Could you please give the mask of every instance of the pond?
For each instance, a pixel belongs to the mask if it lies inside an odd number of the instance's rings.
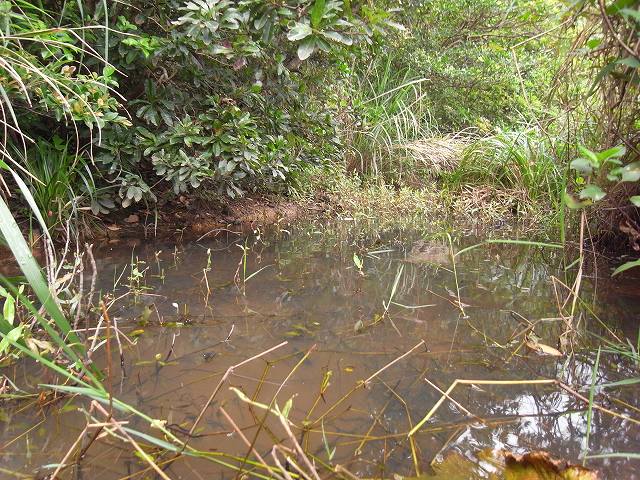
[[[595,389],[601,409],[589,410],[586,402],[557,384],[530,384],[534,379],[556,379],[587,398],[592,384],[600,385],[638,376],[638,367],[625,356],[603,350],[594,373],[598,340],[612,333],[636,338],[640,308],[635,291],[602,284],[592,313],[576,321],[571,355],[553,356],[566,325],[559,316],[558,303],[567,294],[552,277],[564,281],[566,274],[557,250],[510,244],[487,244],[452,258],[451,252],[481,241],[470,235],[452,239],[427,231],[390,231],[384,234],[350,220],[247,232],[221,231],[213,238],[176,242],[145,240],[105,243],[96,248],[100,292],[110,294],[110,315],[121,334],[121,349],[112,341],[113,361],[105,362],[105,346],[97,340],[96,359],[102,366],[110,363],[113,394],[153,418],[166,420],[166,426],[182,439],[192,429],[191,447],[220,454],[213,460],[183,456],[166,467],[169,478],[239,478],[238,472],[220,463],[233,463],[255,479],[257,457],[252,454],[239,432],[268,463],[273,463],[272,448],[278,444],[294,448],[278,419],[258,406],[272,402],[288,412],[298,444],[319,464],[342,465],[345,478],[383,478],[437,474],[441,462],[471,460],[476,478],[488,478],[491,469],[479,460],[487,448],[518,453],[541,450],[579,464],[583,455],[640,451],[640,393],[635,385]],[[79,398],[46,396],[19,402],[7,402],[0,409],[1,478],[43,478],[63,459],[86,424],[86,403]],[[78,466],[64,471],[59,478],[111,479],[157,478],[131,446],[103,432]],[[586,461],[605,478],[640,479],[640,460],[613,457]],[[11,377],[31,387],[54,380],[38,366],[25,362],[12,366]],[[443,397],[443,392],[457,379],[472,380],[458,385],[411,437],[407,435]],[[230,373],[195,427],[191,429],[228,368],[256,356]],[[157,434],[136,417],[123,417],[129,428]],[[593,296],[594,283],[586,280],[585,296]],[[172,457],[166,454],[157,456],[158,465]],[[229,387],[245,392],[244,399]]]

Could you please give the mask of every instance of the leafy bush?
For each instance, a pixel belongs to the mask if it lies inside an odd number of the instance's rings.
[[[55,134],[69,142],[69,148],[86,159],[87,175],[110,190],[112,199],[124,207],[140,201],[154,201],[157,195],[171,190],[176,194],[200,188],[215,189],[232,197],[257,188],[287,190],[301,170],[339,158],[339,146],[332,114],[321,97],[328,89],[318,72],[331,72],[333,56],[347,48],[357,49],[391,23],[385,10],[338,0],[294,0],[275,5],[261,0],[234,2],[226,0],[164,0],[157,2],[47,4],[46,8],[15,0],[0,1],[4,24],[1,46],[0,82],[6,122],[16,131],[3,146],[5,157],[20,148],[24,159],[30,143],[52,142]],[[93,212],[102,212],[112,204],[108,201],[92,201]],[[313,58],[321,62],[324,68],[314,70],[302,62]],[[37,179],[39,166],[23,162]],[[71,177],[79,183],[70,188],[79,190],[82,178]]]
[[[446,131],[456,131],[472,126],[484,129],[494,126],[509,127],[522,120],[532,118],[532,113],[540,111],[560,58],[558,54],[566,42],[549,34],[534,38],[538,34],[554,27],[562,11],[554,2],[539,1],[451,0],[445,1],[413,0],[402,11],[398,19],[407,25],[408,34],[396,40],[395,55],[417,76],[425,79],[424,86],[426,108],[431,111],[436,124]]]

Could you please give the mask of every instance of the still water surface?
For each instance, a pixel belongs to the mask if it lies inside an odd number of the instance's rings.
[[[384,478],[433,472],[430,464],[454,455],[473,460],[484,449],[503,449],[518,453],[541,449],[579,464],[586,448],[587,406],[556,386],[506,385],[460,385],[451,393],[457,404],[446,400],[415,437],[413,452],[406,434],[442,396],[431,383],[444,390],[456,379],[525,380],[556,377],[588,396],[595,356],[589,347],[595,338],[586,332],[604,333],[593,318],[583,318],[578,328],[582,335],[571,358],[539,355],[512,337],[533,321],[539,341],[555,347],[562,328],[550,276],[564,277],[557,253],[515,245],[491,244],[456,257],[455,273],[446,237],[420,232],[393,232],[380,236],[346,221],[324,225],[308,225],[246,235],[223,232],[215,239],[174,243],[145,241],[104,244],[97,251],[100,290],[119,298],[110,310],[120,329],[136,340],[123,342],[124,370],[114,353],[113,394],[153,417],[164,419],[179,437],[190,428],[226,368],[287,340],[287,345],[234,371],[203,418],[191,444],[200,449],[244,456],[248,450],[219,411],[222,406],[251,440],[264,413],[243,403],[228,387],[235,386],[256,400],[267,404],[305,353],[316,346],[277,394],[280,407],[293,397],[290,417],[297,426],[308,425],[307,433],[295,432],[304,447],[323,462],[339,463],[360,478]],[[41,477],[52,471],[46,466],[60,461],[85,425],[81,401],[64,399],[41,407],[33,402],[4,404],[0,420],[1,478],[15,478],[9,471]],[[146,467],[127,444],[106,437],[91,447],[80,468],[66,470],[62,478],[106,479],[155,478],[149,473],[136,475]],[[630,420],[594,412],[589,443],[589,453],[640,452],[640,428]],[[635,293],[604,285],[594,311],[617,332],[636,338],[640,310]],[[166,471],[171,478],[235,478],[236,473],[204,460],[182,458]],[[638,375],[637,367],[612,354],[603,354],[596,376],[597,385]],[[640,479],[640,462],[626,459],[589,460],[604,478]],[[256,449],[267,458],[274,443],[284,439],[283,430],[270,418],[258,435]],[[640,393],[633,385],[610,393],[628,403],[627,410],[605,398],[606,405],[637,419]],[[35,385],[52,379],[31,364],[12,366],[18,384]],[[376,375],[366,388],[359,387],[337,404],[347,392],[422,341],[426,343]],[[453,240],[454,250],[479,241],[475,239]],[[132,417],[130,428],[146,428]],[[487,474],[478,466],[477,478]]]

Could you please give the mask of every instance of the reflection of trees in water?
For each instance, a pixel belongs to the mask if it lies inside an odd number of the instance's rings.
[[[250,326],[235,332],[247,353],[302,325],[300,340],[292,339],[292,345],[306,346],[311,340],[336,353],[331,367],[337,372],[345,366],[338,359],[353,352],[389,352],[389,355],[352,357],[360,372],[372,372],[423,338],[441,355],[418,354],[385,375],[385,382],[398,385],[415,424],[441,395],[422,381],[425,375],[444,389],[456,378],[520,379],[535,378],[558,378],[579,389],[590,385],[594,355],[575,355],[566,366],[563,360],[539,357],[525,349],[513,357],[512,349],[495,348],[483,333],[504,344],[520,325],[504,311],[512,309],[533,320],[558,314],[548,276],[556,273],[557,259],[547,252],[515,245],[494,245],[478,248],[456,258],[462,302],[472,305],[466,311],[477,332],[470,329],[450,302],[429,292],[448,297],[448,290],[456,290],[450,264],[408,261],[418,240],[428,247],[448,247],[441,236],[428,237],[396,232],[380,234],[348,226],[344,228],[299,231],[249,238],[248,273],[272,264],[248,283],[245,297],[231,284],[214,291],[215,320],[229,323],[241,321]],[[547,388],[485,386],[481,391],[462,386],[453,396],[470,411],[495,423],[488,429],[460,425],[461,430],[450,446],[462,452],[489,447],[517,449],[548,449],[555,455],[576,460],[581,453],[586,432],[586,406],[566,394]],[[213,249],[212,283],[220,286],[231,281],[243,253],[234,245],[245,240],[232,238],[230,243],[218,242],[187,246],[177,264],[169,270],[164,284],[157,283],[158,291],[173,295],[160,310],[171,312],[171,301],[190,304],[191,311],[197,312],[202,298],[184,286],[198,282],[206,260],[206,247]],[[591,452],[639,451],[640,431],[627,421],[594,412],[591,433]],[[379,413],[388,401],[375,432],[397,433],[409,430],[405,408],[379,383],[367,393],[368,409]],[[405,266],[397,288],[395,301],[407,305],[436,304],[431,308],[408,310],[393,306],[390,314],[402,337],[386,321],[357,336],[353,327],[358,319],[369,325],[382,310],[400,265]],[[386,451],[375,441],[367,446],[361,457],[368,459],[362,471],[375,472],[375,462],[388,454],[389,465],[407,467],[407,441],[390,441]],[[597,376],[597,384],[615,381],[626,376],[638,376],[633,367],[604,355]],[[361,409],[350,412],[328,427],[364,434],[372,421]],[[456,429],[418,437],[424,456],[430,458]],[[430,423],[465,422],[466,415],[450,402],[446,402]],[[229,325],[221,326],[217,335],[197,334],[187,335],[193,347],[201,348],[226,334]],[[554,339],[553,324],[542,324],[535,328],[539,335]],[[364,260],[365,276],[360,275],[353,265],[354,251]],[[610,469],[621,478],[630,478],[622,461]],[[638,407],[637,393],[629,389],[625,399]],[[371,257],[365,252],[394,249]],[[165,247],[167,262],[171,262],[171,249]],[[121,261],[126,264],[131,254],[127,251]],[[315,386],[320,377],[309,380]],[[150,263],[153,250],[147,252]]]

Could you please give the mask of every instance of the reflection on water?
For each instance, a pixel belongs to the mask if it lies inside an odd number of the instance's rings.
[[[296,431],[304,447],[324,462],[335,446],[332,462],[342,464],[358,477],[388,477],[395,473],[412,476],[416,468],[428,474],[430,462],[454,452],[470,459],[486,447],[521,452],[543,449],[576,462],[586,450],[587,406],[554,386],[508,385],[459,385],[451,394],[456,403],[446,401],[415,437],[415,460],[406,434],[442,396],[427,380],[444,390],[456,379],[522,380],[557,377],[588,396],[595,355],[579,348],[571,359],[541,356],[508,340],[523,328],[523,316],[532,321],[544,319],[535,329],[541,341],[554,346],[561,331],[550,275],[562,275],[552,254],[514,245],[490,245],[457,257],[455,275],[446,239],[406,232],[380,237],[349,225],[307,226],[267,234],[253,233],[246,237],[227,232],[225,238],[181,245],[141,242],[137,245],[106,244],[96,255],[101,273],[99,289],[119,297],[111,311],[120,329],[137,340],[124,343],[124,378],[117,374],[113,393],[154,418],[163,418],[178,435],[189,429],[226,368],[287,339],[288,345],[233,372],[228,384],[267,404],[280,387],[278,405],[294,396],[290,418],[306,432]],[[86,423],[80,400],[46,400],[7,405],[1,411],[2,468],[27,474],[51,472],[45,467],[61,460]],[[246,407],[225,385],[199,426],[192,444],[200,449],[245,455],[247,449],[219,412],[222,405],[248,438],[252,438],[264,413]],[[106,479],[133,478],[146,467],[127,445],[106,437],[90,449],[79,469],[65,472],[68,478]],[[592,453],[640,451],[640,428],[629,419],[593,412],[588,449]],[[205,461],[182,458],[166,472],[173,478],[233,478],[236,474]],[[637,314],[625,319],[626,297],[617,295],[598,311],[616,330],[634,330]],[[638,373],[620,358],[603,354],[595,382],[612,382]],[[609,478],[640,478],[638,460],[589,460]],[[261,430],[256,449],[267,457],[275,440],[283,440],[282,431],[271,418]],[[20,384],[46,383],[51,377],[32,365],[19,364],[11,375]],[[362,381],[421,341],[427,344],[396,363],[333,407],[342,397]],[[637,418],[640,396],[633,386],[614,393],[629,405],[619,410]],[[284,385],[280,385],[312,345],[317,346]],[[578,329],[598,329],[584,318]],[[361,273],[354,263],[354,252],[363,263]],[[132,417],[130,427],[145,428]],[[320,396],[325,379],[331,383]]]

